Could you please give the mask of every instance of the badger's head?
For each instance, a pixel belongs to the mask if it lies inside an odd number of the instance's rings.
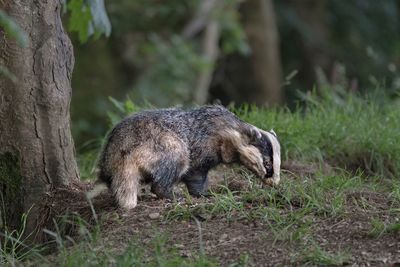
[[[252,135],[250,140],[250,144],[255,147],[260,151],[261,156],[262,164],[265,169],[266,174],[262,178],[264,182],[270,185],[277,185],[280,180],[280,170],[281,160],[280,145],[276,134],[273,130],[265,131],[255,128]]]
[[[278,185],[280,178],[280,167],[281,163],[280,146],[276,133],[273,130],[269,131],[264,131],[250,125],[250,130],[243,135],[236,131],[225,131],[223,135],[225,139],[230,140],[229,144],[231,143],[236,152],[238,153],[240,162],[246,167],[252,171],[263,180],[263,182],[269,185]],[[227,163],[232,162],[235,152],[229,149],[229,145],[222,148],[222,155],[223,161]]]

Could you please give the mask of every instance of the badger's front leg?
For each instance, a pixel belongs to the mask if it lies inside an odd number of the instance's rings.
[[[185,183],[190,194],[191,195],[196,197],[205,196],[207,195],[208,185],[208,180],[207,173],[194,173],[193,175],[187,176],[183,178],[183,182]]]
[[[165,184],[157,182],[154,182],[151,186],[151,192],[157,195],[158,198],[164,199],[168,199],[172,200],[174,198],[173,191],[173,185],[169,184]]]

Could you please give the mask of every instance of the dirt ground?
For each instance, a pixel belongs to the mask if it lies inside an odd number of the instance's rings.
[[[373,209],[364,212],[350,206],[346,207],[346,212],[337,218],[313,217],[309,235],[313,236],[313,242],[292,242],[276,240],[268,224],[260,218],[242,218],[232,213],[228,219],[226,215],[203,216],[197,216],[197,223],[194,219],[180,220],[165,220],[173,203],[165,200],[159,200],[150,195],[145,195],[140,199],[138,207],[132,211],[125,213],[116,209],[110,209],[99,214],[102,219],[102,232],[107,243],[122,251],[133,238],[146,249],[155,236],[162,234],[167,236],[167,245],[175,248],[182,257],[191,257],[203,250],[207,256],[214,258],[222,266],[228,266],[233,263],[244,262],[251,266],[302,265],[308,263],[302,254],[307,251],[313,251],[315,243],[326,252],[335,255],[341,250],[349,254],[343,264],[355,266],[400,266],[400,237],[399,233],[384,234],[378,237],[370,236],[372,218],[378,218],[383,221],[389,221],[394,220],[388,211],[389,201],[386,195],[375,192],[359,192],[346,196],[354,200],[361,198],[373,204]],[[292,172],[313,172],[313,167],[297,170],[295,164],[290,167]],[[193,205],[212,200],[204,199],[194,199]],[[212,187],[221,181],[215,177],[211,177],[213,181]]]
[[[207,255],[216,258],[222,266],[227,266],[231,263],[240,261],[241,257],[248,256],[250,265],[255,266],[284,265],[301,264],[296,259],[297,254],[307,248],[297,246],[286,242],[275,242],[268,229],[268,225],[259,220],[228,220],[223,216],[216,216],[200,223],[202,244]],[[330,219],[315,221],[312,227],[312,234],[322,248],[327,252],[335,253],[342,250],[350,249],[351,256],[347,264],[353,264],[371,266],[400,264],[400,235],[385,235],[379,238],[372,238],[367,234],[371,228],[370,223],[371,219],[368,214],[351,213],[338,220],[330,220]],[[165,203],[159,200],[152,200],[142,204],[133,212],[129,214],[115,214],[110,219],[105,221],[104,227],[105,239],[116,247],[123,249],[133,237],[145,246],[157,235],[161,233],[168,234],[168,244],[176,248],[182,257],[191,257],[193,251],[200,251],[200,235],[199,228],[195,221],[182,221],[166,223],[163,219]]]

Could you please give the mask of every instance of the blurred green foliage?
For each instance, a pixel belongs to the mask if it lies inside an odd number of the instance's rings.
[[[172,35],[167,41],[155,34],[149,36],[148,40],[144,41],[139,49],[144,53],[142,55],[145,62],[137,63],[145,69],[138,79],[135,85],[136,90],[132,90],[131,94],[133,99],[144,99],[144,101],[160,106],[176,105],[184,103],[190,103],[193,85],[196,78],[202,69],[211,68],[209,62],[198,53],[192,42],[186,41],[179,35]]]
[[[87,41],[89,37],[89,31],[88,33],[89,28],[88,26],[90,22],[92,19],[92,15],[90,10],[90,6],[86,5],[83,0],[71,0],[68,4],[68,9],[71,13],[69,21],[69,30],[73,32],[77,32],[79,35],[79,39],[82,43]]]
[[[158,0],[146,1],[142,0],[134,1],[125,0],[108,4],[111,20],[114,26],[114,33],[117,40],[125,40],[129,34],[134,42],[125,46],[125,50],[134,49],[135,53],[129,55],[128,60],[140,73],[136,80],[132,82],[131,88],[127,88],[131,93],[132,98],[138,101],[149,102],[157,106],[166,106],[180,104],[188,104],[192,102],[193,87],[198,76],[204,71],[210,68],[215,68],[204,57],[200,48],[201,39],[197,36],[190,38],[183,36],[184,29],[196,15],[202,1],[192,0],[156,1]],[[211,11],[211,16],[219,21],[221,25],[221,45],[223,53],[241,52],[246,53],[248,49],[245,39],[245,35],[240,22],[237,7],[239,0],[224,0]]]
[[[108,18],[104,5],[104,0],[68,0],[67,4],[67,8],[70,13],[68,29],[72,32],[77,32],[81,43],[84,43],[88,41],[89,37],[93,36],[95,40],[103,34],[108,37],[111,32],[111,25]]]
[[[118,123],[125,117],[129,115],[133,114],[141,110],[142,110],[142,108],[138,106],[130,99],[129,98],[123,102],[121,102],[111,97],[109,99],[111,103],[112,103],[114,108],[107,112],[110,124],[110,129]]]
[[[111,106],[104,100],[110,95],[120,99],[127,95],[137,103],[144,106],[150,103],[155,106],[160,107],[175,105],[190,105],[193,98],[193,90],[198,76],[205,71],[212,70],[216,67],[203,56],[201,46],[201,32],[189,37],[184,36],[183,32],[185,28],[197,14],[201,1],[196,0],[150,1],[140,0],[134,1],[124,0],[116,2],[107,1],[107,11],[110,17],[113,28],[112,34],[108,40],[100,40],[94,43],[90,42],[80,46],[75,46],[76,56],[76,65],[73,77],[73,87],[72,116],[74,124],[74,135],[86,140],[105,132],[107,128],[104,118],[107,110]],[[222,49],[222,56],[233,52],[244,53],[249,52],[237,7],[240,0],[223,0],[211,13],[212,19],[217,19],[221,26],[221,32],[220,45]],[[89,121],[97,126],[91,127]]]
[[[310,1],[302,3],[288,0],[275,1],[278,14],[279,28],[281,36],[283,65],[286,74],[297,68],[300,72],[295,86],[308,90],[316,81],[316,76],[314,70],[316,66],[311,64],[317,64],[330,74],[328,78],[335,75],[334,64],[338,62],[345,66],[348,75],[356,84],[356,89],[365,92],[375,89],[379,83],[385,83],[384,89],[392,94],[400,89],[400,74],[398,69],[400,61],[400,2],[396,0],[377,1],[371,0],[342,1],[330,0]]]
[[[123,0],[119,1],[106,1],[106,7],[113,30],[109,38],[78,45],[79,37],[75,42],[76,63],[73,78],[73,90],[72,113],[74,136],[78,138],[77,143],[81,144],[92,138],[104,134],[107,128],[106,115],[111,106],[107,99],[109,95],[120,100],[127,96],[140,106],[149,104],[159,107],[175,105],[190,105],[199,75],[205,71],[213,71],[215,80],[223,80],[224,89],[221,94],[230,94],[229,88],[237,86],[235,82],[249,79],[243,72],[243,61],[237,59],[250,57],[251,52],[246,40],[246,33],[242,21],[240,5],[243,1],[239,0],[229,0],[219,1],[220,5],[211,11],[211,18],[218,20],[221,27],[219,60],[214,64],[205,59],[201,50],[202,30],[189,37],[184,35],[185,29],[196,17],[203,1],[197,0],[173,0],[169,1],[153,0]],[[356,91],[366,94],[379,89],[385,95],[393,98],[399,96],[400,80],[399,66],[400,60],[400,24],[399,17],[400,3],[395,0],[380,1],[370,0],[343,1],[327,0],[295,1],[291,0],[274,1],[280,36],[280,50],[284,76],[291,76],[290,82],[283,81],[287,104],[293,109],[299,100],[298,91],[306,92],[311,89],[323,87],[322,75],[332,88],[337,85],[345,88],[345,91]],[[90,1],[70,0],[69,5],[75,2],[77,14],[82,11],[77,3],[90,5]],[[234,69],[230,77],[226,72],[229,68]],[[83,23],[78,29],[86,30]],[[251,87],[253,82],[243,83]],[[253,90],[244,87],[239,90]],[[98,16],[92,16],[93,21]]]

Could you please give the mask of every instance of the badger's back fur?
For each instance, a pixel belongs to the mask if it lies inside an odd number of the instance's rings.
[[[268,180],[272,184],[279,183],[280,149],[276,135],[261,130],[242,121],[222,106],[206,106],[187,111],[180,109],[167,109],[143,111],[121,121],[110,133],[99,160],[99,181],[105,183],[111,190],[119,206],[126,209],[133,209],[137,204],[138,187],[140,182],[151,183],[151,189],[158,196],[164,198],[171,198],[174,184],[184,181],[191,195],[199,196],[207,190],[207,172],[220,163],[227,163],[240,162],[259,176]]]

